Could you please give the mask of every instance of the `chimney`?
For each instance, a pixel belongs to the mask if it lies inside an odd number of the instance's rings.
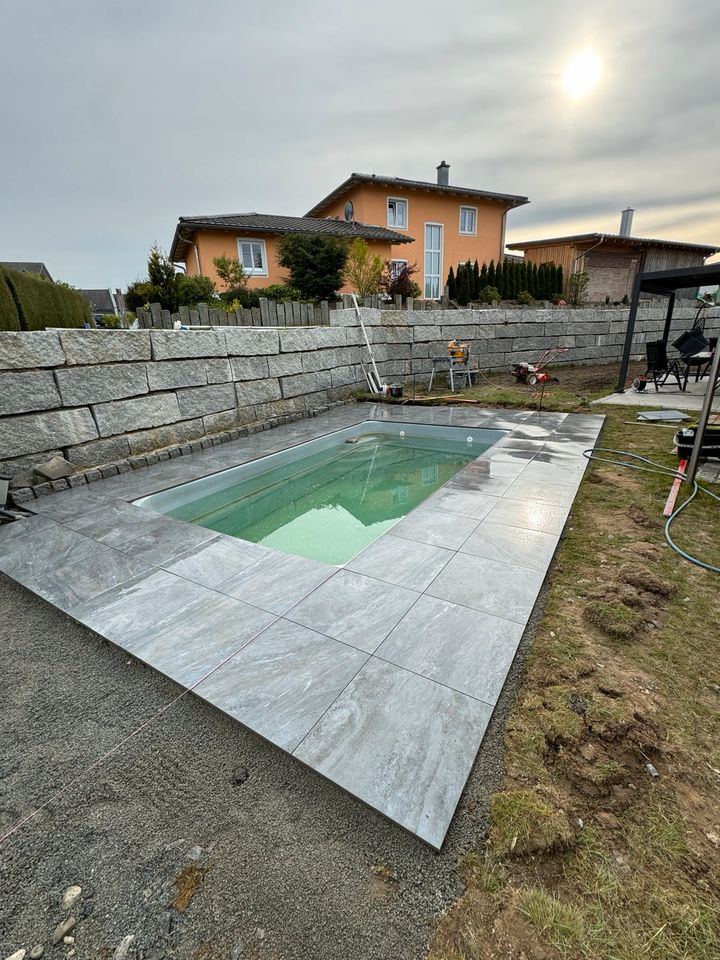
[[[437,167],[437,184],[445,186],[449,185],[449,171],[450,165],[443,160]]]
[[[632,232],[632,225],[634,210],[633,208],[626,208],[621,213],[621,219],[619,233],[622,236],[631,236]]]

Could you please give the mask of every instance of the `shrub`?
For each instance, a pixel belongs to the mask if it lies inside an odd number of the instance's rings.
[[[261,288],[256,291],[258,298],[263,297],[273,301],[282,303],[303,301],[303,297],[301,291],[291,285],[285,284],[272,284],[265,288]]]
[[[454,269],[453,269],[452,265],[449,270],[447,279],[448,295],[451,300],[456,300],[457,294],[457,286]]]
[[[568,279],[568,299],[571,304],[576,305],[580,305],[587,300],[587,291],[589,283],[589,275],[585,272],[578,272],[572,274]]]
[[[381,287],[386,294],[391,297],[399,295],[403,298],[403,302],[410,298],[420,297],[420,289],[418,285],[411,277],[418,272],[418,264],[407,264],[395,271],[388,261],[381,283]],[[452,267],[450,273],[452,274]]]
[[[348,254],[348,248],[346,243],[334,237],[320,234],[290,234],[282,237],[279,246],[278,263],[289,271],[290,284],[301,292],[303,299],[321,300],[334,298],[343,281],[342,277]]]
[[[41,330],[47,327],[82,327],[91,317],[90,305],[78,292],[45,279],[3,267],[0,271],[4,277],[7,286],[16,306],[20,330]]]
[[[247,274],[237,258],[233,258],[223,255],[213,257],[213,264],[219,279],[224,285],[226,291],[232,289],[241,288],[247,286]]]
[[[207,276],[187,276],[183,274],[176,274],[176,293],[178,306],[186,306],[193,307],[200,303],[207,303],[215,299],[215,283]]]
[[[371,253],[368,243],[362,238],[356,238],[350,245],[348,252],[343,274],[344,283],[352,288],[359,296],[363,298],[375,295],[380,291],[384,268],[384,263],[380,256]]]
[[[485,286],[480,292],[480,301],[486,303],[490,303],[500,300],[500,294],[496,287],[490,286]]]
[[[526,290],[521,290],[517,296],[517,302],[524,305],[528,305],[534,302],[534,298],[530,292]]]
[[[0,331],[20,331],[20,326],[19,317],[16,304],[5,278],[0,271]]]
[[[215,284],[210,278],[203,276],[189,276],[177,271],[175,265],[170,262],[158,246],[154,245],[151,249],[147,263],[147,278],[135,282],[129,286],[125,294],[125,303],[130,310],[135,311],[150,303],[159,303],[162,308],[175,314],[180,306],[195,306],[199,303],[212,301],[216,297]]]

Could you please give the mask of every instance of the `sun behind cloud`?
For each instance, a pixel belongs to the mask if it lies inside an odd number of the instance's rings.
[[[602,61],[595,50],[591,47],[586,47],[573,55],[564,68],[562,76],[562,85],[567,96],[574,100],[581,100],[595,88],[602,77],[603,67]]]

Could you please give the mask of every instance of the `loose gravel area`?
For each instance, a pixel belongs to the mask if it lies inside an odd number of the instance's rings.
[[[203,701],[180,688],[0,574],[2,712],[0,716],[0,834],[46,801],[69,780],[80,779],[0,845],[0,958],[43,944],[45,957],[159,960],[166,957],[193,960],[416,960],[424,956],[435,918],[460,894],[457,864],[464,852],[481,847],[485,835],[489,794],[500,785],[503,724],[521,676],[535,614],[529,624],[441,854],[437,853]],[[148,720],[148,726],[88,773],[90,765]]]

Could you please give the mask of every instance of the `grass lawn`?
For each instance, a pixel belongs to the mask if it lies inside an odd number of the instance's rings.
[[[720,577],[683,561],[664,543],[662,510],[671,479],[594,463],[586,474],[548,579],[545,606],[532,643],[526,678],[506,728],[505,785],[491,800],[489,837],[458,865],[466,891],[438,924],[430,953],[431,960],[594,958],[601,960],[711,960],[720,956]],[[550,410],[605,413],[607,420],[600,444],[634,452],[675,468],[671,428],[634,423],[638,408],[590,407],[588,401],[613,389],[618,367],[614,366],[554,367],[561,382],[546,388],[543,407]],[[720,504],[701,495],[673,527],[678,545],[712,563],[720,564]],[[518,386],[505,373],[461,393],[486,405],[533,407],[538,389]]]

